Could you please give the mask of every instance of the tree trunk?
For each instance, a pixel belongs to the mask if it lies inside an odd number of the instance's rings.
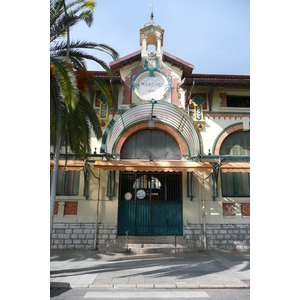
[[[59,136],[55,147],[54,162],[52,176],[52,181],[50,195],[50,247],[51,245],[51,239],[53,227],[54,212],[55,202],[56,192],[56,188],[58,172],[59,161],[60,151],[61,136]]]
[[[54,214],[55,202],[56,192],[56,188],[58,172],[59,159],[60,153],[61,135],[57,138],[57,142],[55,148],[54,161],[52,177],[52,182],[50,194],[50,248],[51,246],[51,239],[53,227]],[[69,27],[67,27],[67,53],[66,55],[68,61],[69,59],[69,50],[70,38]],[[65,15],[68,16],[65,1],[64,2],[64,7]]]

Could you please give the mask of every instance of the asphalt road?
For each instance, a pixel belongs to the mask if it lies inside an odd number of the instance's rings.
[[[50,298],[53,300],[67,300],[65,299],[80,300],[119,300],[146,299],[144,300],[170,299],[177,300],[175,299],[186,300],[206,299],[215,300],[250,300],[250,289],[170,289],[105,289],[79,288],[75,289],[55,289],[50,292]]]

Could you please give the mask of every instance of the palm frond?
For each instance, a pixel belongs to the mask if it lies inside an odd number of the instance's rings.
[[[102,136],[102,131],[100,125],[99,120],[97,116],[94,111],[94,109],[92,105],[85,95],[81,92],[80,93],[80,100],[79,102],[80,104],[84,109],[87,118],[91,124],[93,130],[95,134],[97,139],[100,139]]]
[[[84,41],[70,41],[68,31],[80,21],[85,22],[89,27],[93,21],[93,11],[95,6],[95,2],[91,0],[75,0],[71,1],[59,0],[50,0],[50,63],[51,67],[50,86],[50,140],[51,144],[56,144],[56,141],[62,139],[62,143],[66,146],[70,146],[78,159],[84,158],[86,154],[90,152],[91,142],[91,132],[94,131],[97,139],[101,139],[102,133],[98,117],[95,112],[91,103],[82,92],[78,89],[76,75],[74,71],[84,68],[86,60],[91,60],[99,64],[111,76],[113,75],[108,65],[104,61],[89,53],[91,50],[100,51],[106,53],[114,59],[118,59],[119,55],[117,51],[105,44],[96,43]],[[97,89],[101,91],[111,106],[112,98],[109,86],[97,79],[87,72],[86,78],[95,85]],[[67,41],[63,39],[68,35]]]
[[[119,53],[111,47],[105,44],[102,44],[84,41],[78,40],[76,41],[71,41],[69,46],[70,50],[73,49],[89,49],[99,51],[106,53],[112,57],[115,60],[119,58]],[[52,51],[56,51],[58,52],[67,49],[67,45],[66,41],[60,41],[62,42],[58,43],[51,48]]]
[[[66,126],[65,121],[66,123],[67,108],[62,96],[59,85],[54,77],[50,77],[50,145],[51,145],[55,146],[57,141],[59,137],[65,130]]]
[[[69,57],[70,61],[74,62],[78,64],[80,62],[81,67],[83,67],[85,64],[85,60],[88,60],[93,61],[99,64],[103,69],[107,71],[109,75],[112,75],[111,71],[108,65],[102,60],[97,58],[97,57],[77,49],[70,49],[69,53]],[[66,50],[61,50],[63,51],[57,51],[56,54],[61,57],[64,57],[66,53]]]
[[[91,78],[91,80],[93,84],[96,88],[100,90],[103,96],[107,99],[109,107],[112,107],[113,98],[112,95],[110,88],[110,87],[107,86],[103,81],[96,78]]]
[[[68,108],[75,108],[77,104],[78,100],[78,91],[76,83],[76,78],[74,72],[72,68],[67,61],[62,61],[53,57],[50,57],[50,62],[53,67],[53,68],[56,78],[61,90],[61,92],[66,102]]]

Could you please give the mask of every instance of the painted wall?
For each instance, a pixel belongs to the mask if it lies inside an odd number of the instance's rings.
[[[63,206],[60,204],[58,214],[54,216],[54,222],[67,222],[90,223],[96,222],[97,208],[98,204],[98,221],[102,223],[108,224],[112,223],[117,224],[118,193],[119,177],[117,172],[116,181],[116,196],[109,200],[109,196],[105,196],[106,171],[92,171],[98,178],[100,173],[100,185],[99,180],[92,175],[90,171],[89,191],[89,196],[87,200],[83,195],[84,181],[84,173],[80,171],[80,181],[79,196],[57,196],[56,199],[57,202],[71,202],[78,201],[78,211],[77,215],[63,215]],[[98,195],[98,189],[99,191],[99,198]]]
[[[240,203],[250,203],[250,197],[240,198],[222,197],[220,177],[219,180],[219,196],[213,202],[212,193],[212,182],[211,178],[204,180],[210,173],[195,172],[195,196],[191,202],[191,197],[187,197],[187,173],[183,172],[182,176],[183,220],[183,225],[188,225],[203,224],[203,212],[206,211],[206,224],[250,224],[250,218],[241,216]],[[100,176],[100,186],[98,180],[90,172],[90,178],[89,195],[88,200],[83,196],[57,196],[56,201],[60,203],[58,213],[54,218],[54,222],[65,222],[92,223],[96,222],[97,203],[99,206],[98,210],[99,214],[98,221],[104,224],[117,224],[118,208],[119,175],[116,171],[116,183],[115,190],[116,196],[110,200],[105,194],[106,176],[106,171],[93,171],[96,177]],[[73,202],[78,201],[78,215],[63,215],[63,202]],[[232,217],[227,216],[223,216],[223,212],[222,203],[236,203],[236,216]],[[83,195],[83,172],[80,173],[80,184],[79,195]],[[98,199],[98,187],[99,189],[99,202]]]

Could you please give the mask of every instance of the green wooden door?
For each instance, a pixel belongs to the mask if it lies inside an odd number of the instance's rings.
[[[127,230],[130,235],[176,235],[182,235],[182,204],[181,173],[160,173],[154,172],[150,173],[136,172],[121,172],[120,177],[119,207],[118,210],[118,235],[125,235]]]

